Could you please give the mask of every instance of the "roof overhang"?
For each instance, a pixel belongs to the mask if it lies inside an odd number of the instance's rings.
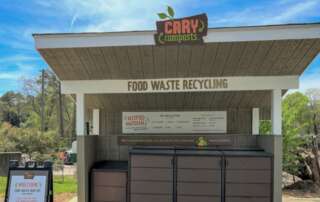
[[[132,105],[129,100],[137,100],[132,106],[139,105],[142,111],[151,102],[150,111],[161,105],[164,110],[169,106],[193,109],[203,107],[211,108],[218,105],[223,108],[241,106],[246,108],[255,107],[262,107],[269,108],[270,102],[270,89],[288,89],[298,87],[298,78],[320,51],[320,24],[295,24],[289,25],[219,28],[209,29],[203,45],[188,45],[156,46],[154,40],[155,31],[96,33],[35,34],[34,33],[35,46],[45,60],[61,80],[65,93],[87,93],[89,99],[88,103],[94,103],[107,108],[120,110]],[[227,92],[222,91],[216,92],[191,92],[185,91],[177,93],[168,92],[160,95],[159,93],[136,94],[121,90],[127,87],[128,80],[166,79],[171,78],[229,78],[241,82],[240,89],[238,84]],[[116,90],[119,85],[114,88],[109,88],[117,82],[124,86],[113,95],[107,94]],[[163,106],[152,100],[163,102]],[[221,106],[216,104],[221,99]],[[191,98],[190,103],[184,100]],[[142,105],[138,103],[147,103]]]
[[[36,49],[57,48],[103,47],[118,46],[134,46],[155,45],[154,38],[155,31],[133,31],[131,32],[120,32],[98,33],[76,33],[54,34],[34,34]],[[214,28],[208,29],[208,33],[204,40],[205,43],[230,42],[257,41],[279,40],[302,39],[309,39],[320,38],[320,24],[293,24],[291,25],[279,25],[261,26],[241,27],[219,28]]]

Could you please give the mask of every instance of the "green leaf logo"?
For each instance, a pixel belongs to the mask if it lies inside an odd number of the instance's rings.
[[[203,31],[205,27],[205,25],[203,21],[201,19],[200,21],[200,25],[201,25],[198,29],[198,30],[200,33],[203,32]]]
[[[165,19],[170,17],[165,13],[158,13],[158,15],[160,19]]]
[[[174,10],[171,6],[167,6],[167,13],[163,12],[162,13],[158,13],[159,18],[162,19],[173,19],[175,14]]]
[[[173,18],[175,14],[175,13],[172,7],[168,6],[167,7],[167,11],[170,17]]]

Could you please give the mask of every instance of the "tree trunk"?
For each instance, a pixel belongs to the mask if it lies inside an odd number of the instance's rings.
[[[73,127],[72,134],[71,143],[76,140],[76,103],[74,100],[73,107]]]
[[[63,103],[61,91],[61,82],[59,82],[58,85],[58,92],[59,108],[59,123],[60,137],[64,137],[64,125],[63,120],[64,122],[63,117]]]
[[[316,122],[316,114],[314,114],[313,117],[313,122],[314,136],[312,142],[312,152],[314,156],[313,175],[313,179],[316,184],[320,185],[320,169],[319,158],[318,137],[318,130]]]
[[[45,128],[44,123],[45,125],[44,121],[45,123],[44,117],[45,119],[44,115],[45,117],[44,106],[44,77],[45,73],[43,69],[42,71],[41,82],[41,132],[43,136],[43,134],[45,129],[44,126]]]

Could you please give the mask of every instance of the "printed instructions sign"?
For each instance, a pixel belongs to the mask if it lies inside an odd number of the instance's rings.
[[[192,112],[123,112],[122,117],[122,131],[127,134],[134,133],[159,133],[157,134],[166,133],[226,133],[227,127],[227,116],[226,111],[194,111]]]
[[[9,202],[45,202],[46,200],[46,193],[47,189],[46,188],[47,176],[42,175],[38,176],[37,175],[32,177],[33,178],[27,178],[23,175],[12,175],[10,180],[9,195]]]

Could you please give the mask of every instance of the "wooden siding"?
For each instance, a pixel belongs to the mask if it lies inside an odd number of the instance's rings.
[[[89,108],[102,108],[109,112],[128,111],[159,111],[163,110],[172,111],[217,110],[232,109],[251,109],[256,107],[261,108],[262,111],[270,109],[271,97],[271,91],[231,91],[229,92],[191,92],[169,93],[132,94],[91,94],[85,96],[86,106]]]
[[[105,171],[94,170],[92,173],[92,201],[95,202],[126,202],[126,198],[127,188],[126,190],[127,182],[127,173],[125,172]]]
[[[166,78],[174,77],[225,76],[279,75],[300,75],[318,53],[320,49],[320,39],[305,39],[303,40],[252,41],[250,42],[233,42],[207,43],[203,45],[186,46],[186,45],[162,47],[152,46],[110,47],[78,48],[71,48],[41,49],[39,52],[61,80],[105,79]]]
[[[118,135],[122,135],[122,112],[108,112],[104,110],[100,110],[100,135],[96,137],[99,139],[96,143],[96,156],[97,160],[128,160],[128,146],[118,144]],[[251,109],[229,109],[227,116],[227,132],[229,135],[232,134],[232,147],[256,147],[256,140],[255,136],[251,136],[251,119],[252,114]]]
[[[145,201],[150,201],[153,197],[157,196],[156,201],[199,202],[219,201],[238,202],[251,201],[255,202],[262,201],[267,202],[272,202],[272,168],[272,158],[269,154],[252,152],[238,152],[223,151],[216,153],[206,153],[200,154],[194,151],[188,152],[185,149],[183,152],[174,154],[168,151],[161,154],[147,150],[145,155],[139,151],[136,155],[134,151],[131,154],[131,166],[130,181],[131,190],[129,193],[134,202],[138,200]],[[138,173],[133,170],[138,168],[140,170]],[[147,173],[147,178],[140,174]]]
[[[273,154],[274,155],[273,164],[273,201],[280,201],[282,196],[282,136],[280,135],[260,135],[262,136],[257,136],[257,144],[266,151]]]
[[[177,202],[192,201],[220,201],[221,195],[221,157],[214,157],[192,156],[177,156]]]
[[[143,155],[135,155],[131,157],[130,190],[130,202],[149,202],[153,200],[161,202],[172,202],[173,172],[172,162],[173,156]]]
[[[89,174],[91,167],[96,160],[95,149],[96,139],[97,141],[96,136],[78,136],[77,139],[77,157],[78,161],[77,165],[77,169],[78,191],[78,201],[81,202],[85,202],[89,201]]]
[[[226,157],[226,161],[225,192],[226,201],[240,202],[244,201],[244,199],[252,201],[267,201],[271,202],[272,190],[272,159],[269,157]]]

